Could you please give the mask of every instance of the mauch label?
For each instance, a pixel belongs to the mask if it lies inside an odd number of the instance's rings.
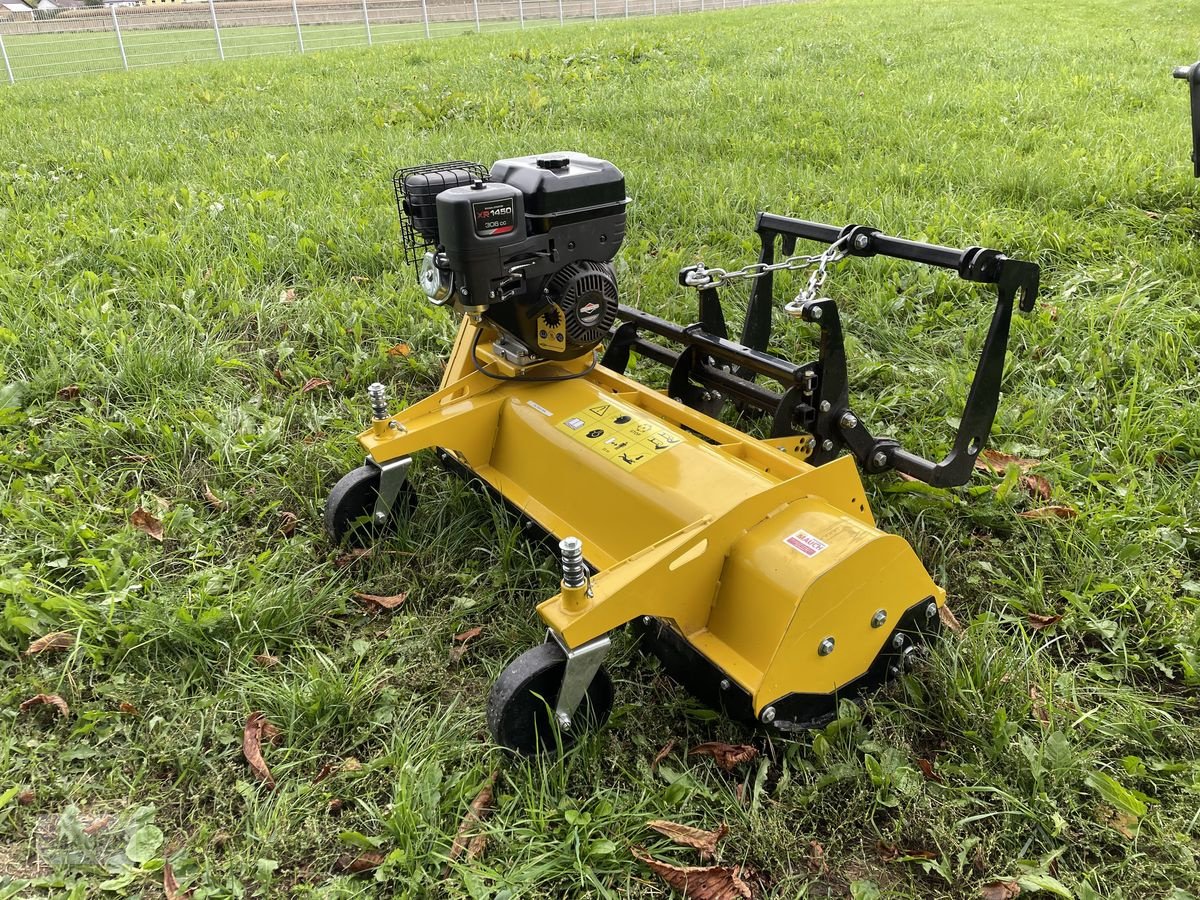
[[[501,200],[476,202],[472,204],[476,234],[480,236],[491,236],[507,234],[515,230],[515,215],[514,204],[511,198]]]
[[[813,557],[827,548],[827,544],[803,530],[798,530],[784,539],[784,543],[808,557]]]

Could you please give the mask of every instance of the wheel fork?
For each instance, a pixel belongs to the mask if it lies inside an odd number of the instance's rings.
[[[606,635],[596,638],[581,645],[573,650],[567,647],[560,635],[552,629],[548,629],[547,641],[555,641],[566,655],[566,665],[554,712],[557,723],[563,731],[570,731],[573,716],[611,648],[611,639]]]
[[[385,523],[392,516],[394,505],[407,479],[407,474],[412,461],[411,457],[403,457],[379,464],[368,456],[365,463],[379,469],[380,473],[379,488],[373,510],[373,518],[376,523]]]

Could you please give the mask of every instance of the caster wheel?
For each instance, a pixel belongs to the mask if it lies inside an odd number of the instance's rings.
[[[400,523],[410,517],[416,505],[416,492],[410,483],[405,481],[386,519],[379,521],[374,518],[374,507],[378,494],[381,475],[380,470],[372,465],[364,465],[350,471],[339,480],[330,492],[325,505],[324,519],[326,531],[335,542],[352,546],[365,546],[395,533]]]
[[[570,730],[562,729],[553,721],[554,711],[566,665],[566,656],[556,643],[548,642],[527,650],[505,668],[491,690],[487,706],[487,721],[494,742],[527,756],[554,749],[558,740],[564,749],[574,744],[583,732],[598,728],[608,719],[613,703],[613,688],[611,680],[603,667],[598,670],[572,720]]]

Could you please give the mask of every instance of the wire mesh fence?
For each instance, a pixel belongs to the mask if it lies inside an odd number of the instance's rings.
[[[307,53],[326,49],[428,39],[454,34],[555,25],[614,18],[658,16],[785,2],[793,0],[56,0],[41,0],[36,10],[21,2],[0,1],[0,83],[66,75],[81,75],[198,60],[224,60],[279,53]]]

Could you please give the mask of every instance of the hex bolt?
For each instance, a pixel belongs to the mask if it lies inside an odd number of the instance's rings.
[[[885,609],[880,609],[875,612],[870,621],[871,627],[874,628],[878,628],[885,624],[887,620],[887,613]]]
[[[712,400],[712,393],[706,390],[701,394],[703,401],[707,402]]]
[[[822,443],[822,449],[825,451],[831,451],[834,447],[834,442],[830,439],[825,439]]]
[[[821,641],[818,647],[818,655],[823,657],[830,655],[834,651],[835,641],[833,637],[827,637]]]
[[[820,411],[826,413],[830,411],[831,407],[830,401],[826,400],[821,402],[819,406]]]
[[[869,246],[870,240],[868,235],[864,234],[858,234],[854,240],[854,248],[860,250],[864,250]]]
[[[715,390],[711,392],[712,399],[716,401],[722,401],[724,398],[720,391]]]
[[[377,420],[388,419],[388,413],[386,399],[386,388],[382,383],[376,382],[368,386],[367,391],[370,404],[372,409],[373,417]]]
[[[652,621],[651,617],[647,615],[642,617],[643,624],[647,626],[651,625]]]
[[[719,686],[722,691],[726,691],[730,689],[731,683],[728,678],[724,678],[720,681]]]
[[[932,618],[938,615],[938,608],[936,602],[930,602],[926,608],[926,614],[928,618]]]
[[[872,458],[873,464],[880,469],[887,465],[888,461],[888,455],[883,451],[877,451]]]
[[[822,308],[818,307],[810,307],[808,311],[810,320],[817,321],[821,319],[823,314]]]
[[[562,539],[558,545],[561,553],[562,575],[562,581],[565,588],[582,588],[586,583],[586,572],[583,560],[582,541],[578,538],[571,535]]]
[[[558,712],[556,715],[556,720],[560,729],[564,731],[570,731],[572,723],[570,716],[564,712]]]
[[[856,428],[859,423],[857,418],[851,411],[845,411],[839,419],[840,426],[844,429],[850,430]]]
[[[388,517],[388,513],[385,511],[379,511],[374,514],[374,518],[375,522],[382,525],[387,522]]]
[[[762,712],[760,717],[762,722],[766,724],[770,724],[776,719],[776,709],[772,706],[767,706]]]
[[[894,648],[902,648],[905,642],[905,637],[903,633],[897,633],[893,638],[891,643]]]

